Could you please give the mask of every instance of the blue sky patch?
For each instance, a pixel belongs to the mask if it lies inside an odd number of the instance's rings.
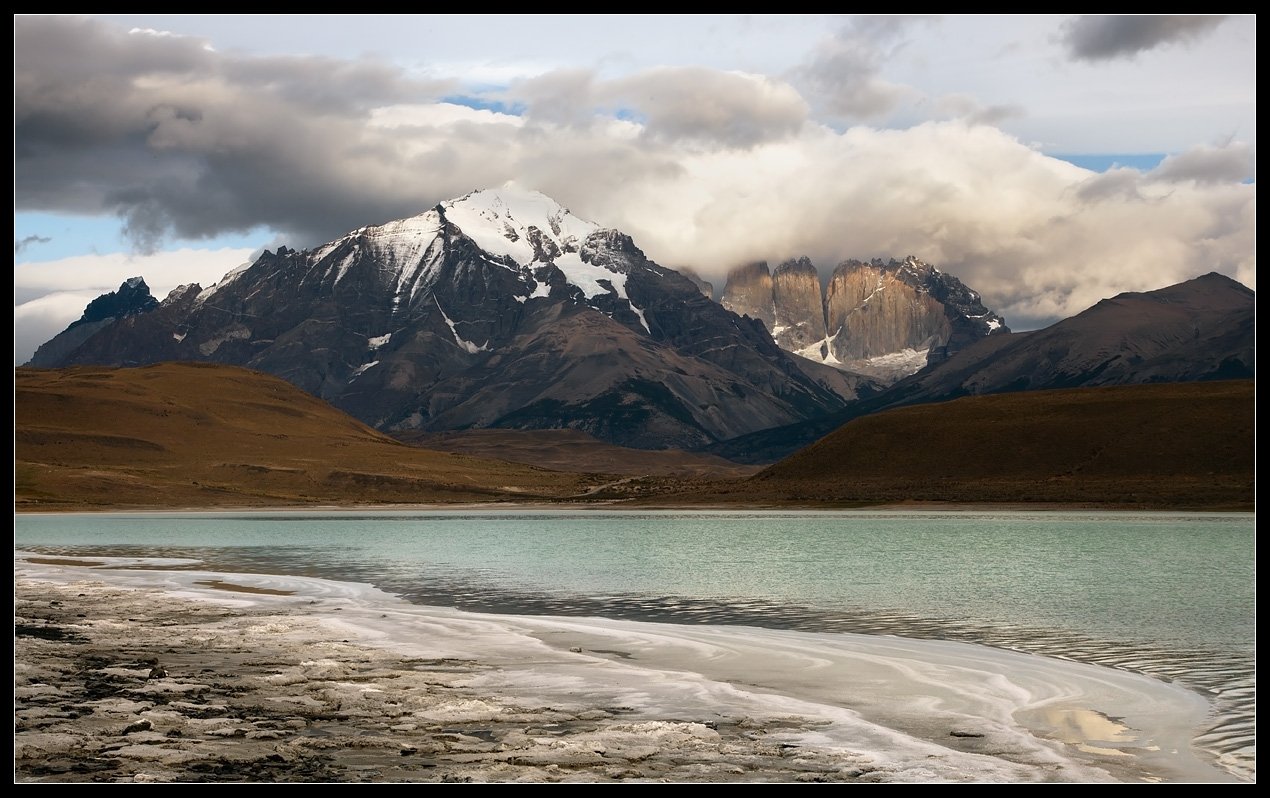
[[[525,105],[520,103],[506,103],[499,100],[495,100],[469,95],[452,95],[441,98],[441,102],[467,107],[477,110],[486,110],[506,115],[521,116],[525,111]]]
[[[1169,153],[1151,153],[1125,154],[1050,154],[1051,157],[1069,162],[1082,168],[1101,173],[1116,167],[1129,167],[1143,172],[1152,171]]]
[[[40,212],[14,212],[14,264],[47,261],[89,254],[106,254],[133,251],[133,245],[123,236],[121,219],[113,215],[87,215]],[[276,236],[263,226],[244,232],[231,232],[204,239],[164,239],[162,249],[196,248],[201,249],[240,248],[254,249],[266,245]]]

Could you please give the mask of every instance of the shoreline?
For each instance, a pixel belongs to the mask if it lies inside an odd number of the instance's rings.
[[[302,578],[210,572],[124,571],[15,560],[15,594],[27,636],[15,637],[15,694],[23,724],[44,724],[15,733],[15,765],[22,780],[232,780],[247,775],[267,780],[686,781],[1101,781],[1111,778],[1184,780],[1229,778],[1194,758],[1161,759],[1124,727],[1108,728],[1106,723],[1160,702],[1204,714],[1198,695],[1139,676],[964,644],[611,621],[483,615],[409,605],[365,586]],[[851,673],[870,661],[895,663],[873,674],[900,692],[873,705],[827,701],[813,687],[753,690],[808,663],[837,656]],[[1014,710],[968,681],[939,686],[941,711],[905,705],[903,668],[992,666],[1031,692]],[[97,657],[100,681],[116,691],[108,696],[80,697],[45,675],[68,645],[89,648],[77,657]],[[729,668],[767,658],[771,671],[709,672],[722,666],[693,659],[701,647],[736,656]],[[1099,696],[1087,686],[1093,677],[1117,680],[1118,697]],[[109,769],[75,772],[76,761],[90,754],[87,759],[116,762]],[[666,695],[641,705],[653,684]]]
[[[34,507],[15,505],[14,515],[176,514],[197,513],[371,512],[484,511],[579,511],[643,513],[654,512],[826,512],[880,511],[900,512],[1087,512],[1238,514],[1256,514],[1255,506],[1243,508],[1183,507],[1147,507],[1085,503],[1055,503],[911,502],[858,505],[726,503],[657,505],[632,503],[624,500],[583,502],[546,501],[542,502],[508,501],[445,503],[355,503],[230,505],[160,506],[104,506],[88,508],[69,506]]]

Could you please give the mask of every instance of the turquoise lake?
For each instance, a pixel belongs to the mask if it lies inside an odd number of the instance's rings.
[[[416,602],[488,612],[601,616],[679,623],[719,623],[816,631],[842,631],[962,640],[1121,668],[1183,683],[1207,695],[1216,709],[1210,726],[1198,734],[1197,744],[1255,770],[1255,515],[1109,512],[851,511],[797,512],[536,510],[532,509],[16,515],[14,548],[50,554],[197,558],[200,569],[296,574],[372,584]]]

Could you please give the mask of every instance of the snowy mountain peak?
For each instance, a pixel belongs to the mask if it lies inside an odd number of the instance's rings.
[[[588,235],[600,230],[599,226],[576,216],[547,195],[508,183],[500,188],[475,191],[463,197],[442,203],[440,207],[445,219],[459,228],[482,249],[492,255],[509,257],[520,265],[552,261],[564,253],[577,253]]]

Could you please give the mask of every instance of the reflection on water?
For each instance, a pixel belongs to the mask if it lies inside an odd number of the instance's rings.
[[[1086,709],[1052,709],[1043,711],[1045,722],[1051,728],[1053,737],[1063,742],[1074,745],[1083,751],[1111,756],[1131,756],[1127,751],[1094,744],[1099,743],[1111,744],[1133,742],[1139,738],[1127,726],[1097,711]]]

